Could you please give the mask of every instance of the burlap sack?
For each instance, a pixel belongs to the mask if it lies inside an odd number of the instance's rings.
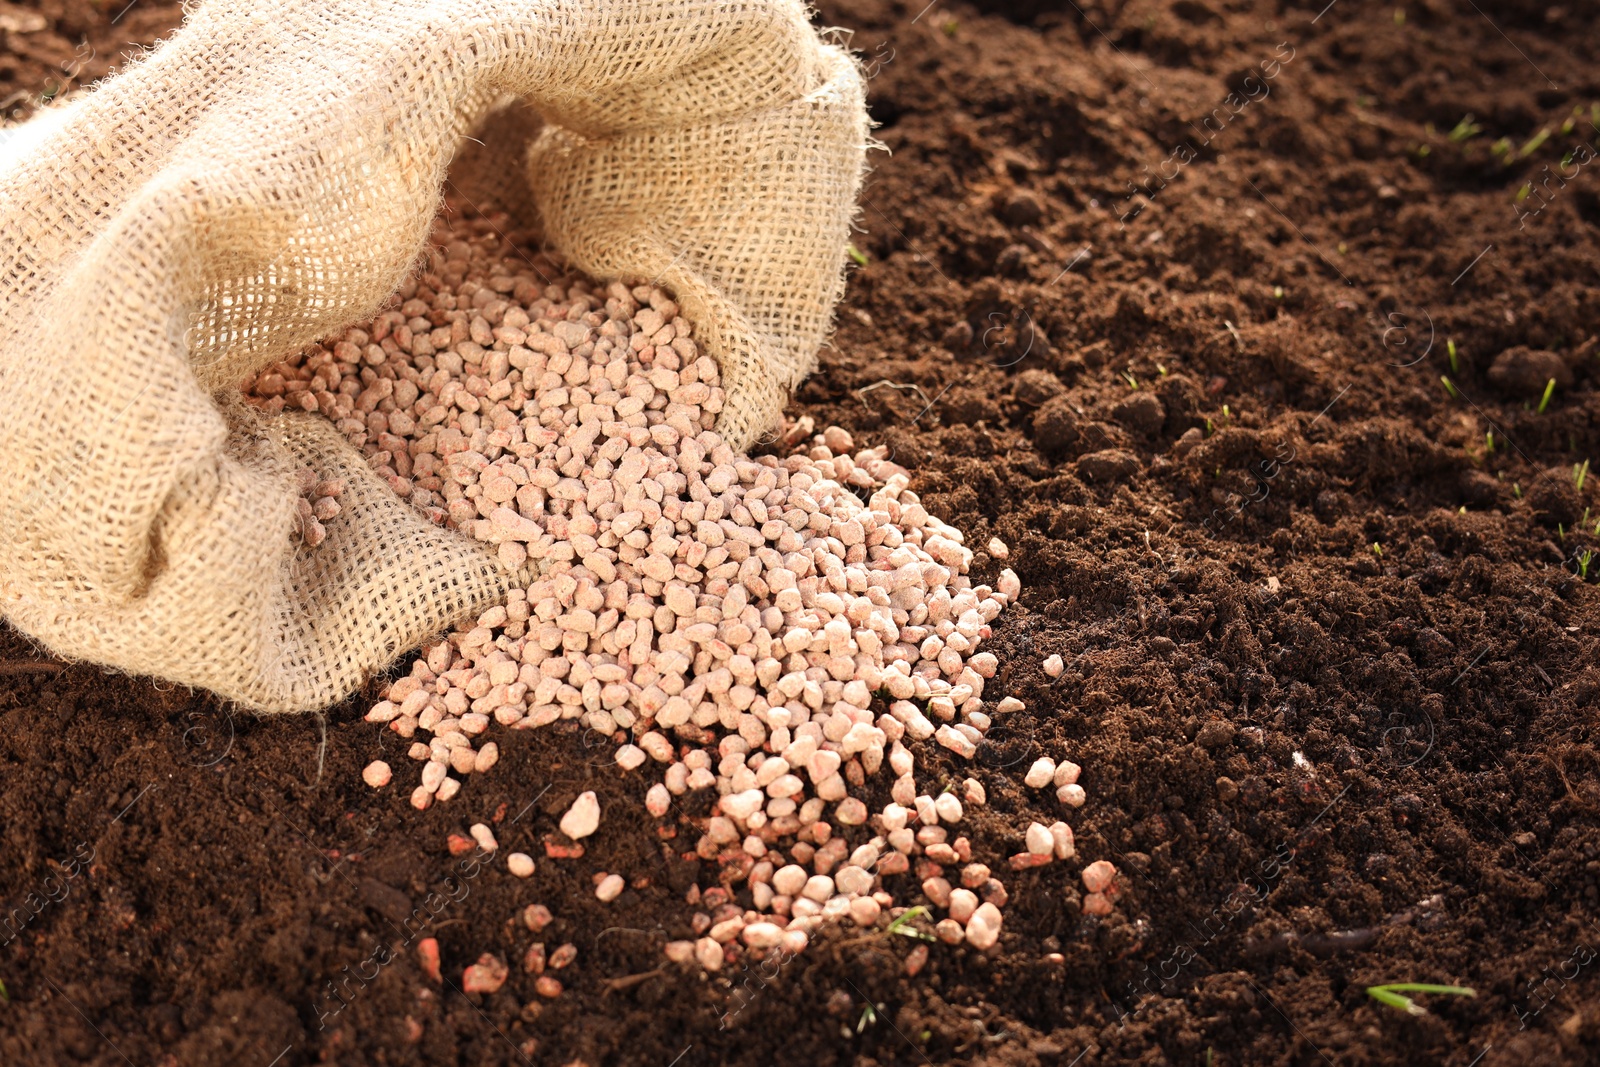
[[[201,3],[178,33],[149,56],[29,130],[30,150],[0,165],[0,569],[5,617],[58,654],[204,687],[260,711],[308,710],[337,700],[410,646],[502,597],[511,579],[479,545],[430,525],[375,478],[330,427],[307,415],[259,421],[228,396],[246,375],[380,308],[424,246],[453,154],[468,132],[511,129],[484,119],[511,93],[546,121],[520,166],[546,235],[577,265],[597,275],[655,279],[673,289],[721,368],[729,399],[718,429],[742,447],[775,421],[790,389],[810,370],[842,285],[843,254],[868,137],[862,82],[850,57],[818,39],[796,0],[387,0],[380,2]],[[297,462],[350,484],[325,544],[313,550],[291,542]],[[478,165],[503,166],[505,144],[495,143]]]

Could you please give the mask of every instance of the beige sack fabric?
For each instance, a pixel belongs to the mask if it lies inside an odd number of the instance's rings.
[[[202,687],[261,711],[305,710],[333,703],[410,646],[500,599],[512,579],[480,545],[431,525],[376,478],[329,424],[306,415],[259,419],[233,398],[243,377],[379,309],[424,247],[451,159],[471,130],[485,140],[518,124],[485,121],[510,93],[536,110],[546,124],[516,164],[492,140],[478,166],[516,166],[549,240],[577,266],[598,276],[655,280],[672,289],[720,368],[730,398],[717,430],[741,448],[774,423],[791,389],[811,368],[841,290],[844,254],[868,137],[862,81],[849,55],[818,40],[801,3],[784,0],[389,0],[383,4],[278,0],[252,4],[202,3],[175,36],[129,70],[45,118],[26,156],[0,164],[0,584],[6,619],[59,654]],[[343,511],[315,550],[292,542],[298,464],[346,481]]]

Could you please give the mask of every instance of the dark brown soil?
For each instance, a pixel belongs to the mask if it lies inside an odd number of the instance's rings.
[[[555,729],[503,738],[502,766],[451,804],[422,814],[359,783],[359,767],[393,745],[349,704],[319,718],[232,719],[209,698],[83,668],[7,675],[0,703],[0,899],[25,926],[0,952],[0,1061],[9,1064],[908,1064],[1530,1064],[1595,1062],[1600,1055],[1600,752],[1596,749],[1597,495],[1572,469],[1598,452],[1599,18],[1593,5],[1491,0],[1310,4],[1205,1],[824,3],[867,59],[881,139],[840,332],[792,410],[892,444],[930,507],[982,544],[994,533],[1008,541],[1025,593],[995,626],[1001,690],[1028,701],[980,757],[992,804],[975,822],[974,849],[995,858],[1017,850],[1027,821],[1061,814],[1019,786],[1020,770],[1046,743],[1082,762],[1090,803],[1071,817],[1083,856],[1113,858],[1127,886],[1113,917],[1083,918],[1072,863],[1012,875],[1001,949],[991,956],[936,945],[920,977],[902,976],[910,939],[837,933],[767,976],[651,973],[688,918],[683,891],[714,876],[653,842],[639,779]],[[448,980],[485,950],[518,959],[533,937],[512,916],[537,900],[558,915],[544,941],[578,946],[563,996],[539,1008],[520,968],[500,994],[472,998],[424,979],[411,948],[369,965],[431,899]],[[83,34],[105,55],[164,30],[176,8],[144,1],[109,28],[117,4],[45,3],[49,29],[3,35],[0,95],[45,93]],[[539,845],[565,804],[583,787],[599,789],[610,814],[582,860],[547,861]],[[449,855],[446,833],[496,817],[501,843],[542,857],[530,882]],[[1367,1000],[1365,986],[1402,981],[1471,985],[1477,997],[1422,996],[1430,1014],[1410,1016]],[[589,890],[596,870],[624,871],[635,883],[617,905],[599,905]],[[4,661],[41,658],[8,634]],[[1068,664],[1053,683],[1038,665],[1051,652]]]

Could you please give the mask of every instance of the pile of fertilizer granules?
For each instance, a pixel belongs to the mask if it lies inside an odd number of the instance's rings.
[[[986,801],[976,778],[934,797],[917,784],[915,746],[931,740],[970,761],[992,723],[982,696],[997,659],[978,649],[1020,584],[1008,569],[994,587],[971,585],[962,534],[928,513],[883,449],[856,449],[849,433],[831,427],[785,460],[736,454],[712,429],[724,401],[717,369],[666,292],[646,286],[597,286],[545,259],[504,259],[498,233],[482,219],[437,232],[431,260],[386,312],[245,382],[251,401],[270,412],[290,406],[327,415],[396,491],[439,522],[496,546],[501,561],[530,580],[467,628],[429,647],[367,716],[409,739],[423,771],[410,799],[419,809],[455,796],[467,774],[487,772],[498,760],[497,729],[532,729],[568,718],[615,739],[621,768],[660,765],[640,799],[657,818],[671,818],[674,796],[714,789],[720,798],[710,817],[693,820],[699,856],[722,863],[723,882],[748,882],[755,909],[743,910],[716,887],[696,896],[698,941],[669,943],[668,956],[715,969],[743,948],[799,950],[820,922],[847,918],[865,927],[901,910],[881,879],[916,869],[926,901],[943,913],[936,936],[986,949],[998,940],[1006,889],[959,834],[965,808]],[[1014,870],[1074,857],[1073,831],[1062,822],[1030,827]],[[1040,761],[1026,784],[1052,788],[1071,807],[1084,802],[1076,763]],[[577,855],[602,814],[588,792],[561,823],[570,844],[551,847],[551,855]],[[893,801],[874,814],[856,794],[887,766]],[[1085,911],[1109,911],[1109,864],[1094,864]],[[375,763],[364,777],[374,787],[389,784],[390,768]],[[525,877],[534,864],[520,852],[508,864]],[[1008,698],[993,713],[1015,713],[1022,703]]]

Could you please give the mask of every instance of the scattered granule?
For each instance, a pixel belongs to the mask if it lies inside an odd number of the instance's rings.
[[[570,839],[577,840],[593,834],[598,827],[601,811],[596,795],[592,790],[581,793],[560,821],[559,827]]]
[[[442,981],[439,946],[436,938],[428,937],[418,942],[417,948],[420,966],[425,975],[437,983]]]
[[[310,548],[317,548],[327,537],[326,529],[323,524],[338,516],[342,509],[337,499],[344,490],[343,481],[336,479],[322,480],[311,468],[302,466],[296,473],[300,495],[297,499],[296,521],[290,534]]]
[[[1085,867],[1081,874],[1082,881],[1087,891],[1091,893],[1105,893],[1112,884],[1116,873],[1116,867],[1107,860],[1097,860]]]
[[[995,588],[971,583],[964,535],[929,514],[885,448],[859,448],[848,432],[801,419],[778,438],[788,457],[735,454],[713,429],[724,401],[719,371],[666,291],[576,278],[543,255],[508,260],[488,223],[470,220],[456,231],[438,230],[427,264],[378,317],[272,367],[245,385],[253,403],[270,412],[288,405],[328,416],[386,482],[434,521],[494,546],[502,563],[524,575],[505,603],[427,648],[366,716],[408,739],[423,772],[410,800],[419,808],[451,799],[465,778],[497,763],[496,729],[534,729],[568,719],[615,740],[619,771],[647,777],[640,796],[651,816],[670,818],[674,797],[714,789],[720,798],[706,817],[677,816],[685,848],[720,867],[723,884],[749,883],[757,909],[710,919],[731,906],[721,885],[704,892],[707,924],[670,953],[714,971],[741,948],[799,950],[821,922],[848,920],[870,928],[895,902],[883,880],[936,864],[966,864],[984,875],[962,891],[962,917],[937,924],[942,941],[986,947],[997,940],[1006,888],[947,830],[987,796],[977,779],[933,798],[916,784],[917,746],[930,740],[971,761],[996,715],[1022,709],[1011,696],[986,706],[983,691],[1000,664],[981,648],[998,613],[1021,593],[1016,574],[1004,569]],[[570,840],[594,834],[601,813],[589,791],[560,820]],[[891,774],[893,802],[876,814],[862,800],[869,777]],[[948,880],[918,875],[926,899],[945,910],[954,902]],[[1061,851],[1053,828],[1029,843],[1046,863]],[[615,874],[596,883],[600,900],[616,899],[624,882]],[[583,847],[546,839],[551,858],[581,856]],[[1081,787],[1054,781],[1064,802],[1081,804]],[[518,852],[507,864],[521,876],[533,863]],[[1029,775],[1052,785],[1056,764]],[[996,540],[990,557],[1010,555]]]
[[[490,994],[497,992],[504,984],[509,974],[509,968],[503,960],[490,953],[483,953],[476,963],[465,968],[463,973],[462,984],[462,992]]]

